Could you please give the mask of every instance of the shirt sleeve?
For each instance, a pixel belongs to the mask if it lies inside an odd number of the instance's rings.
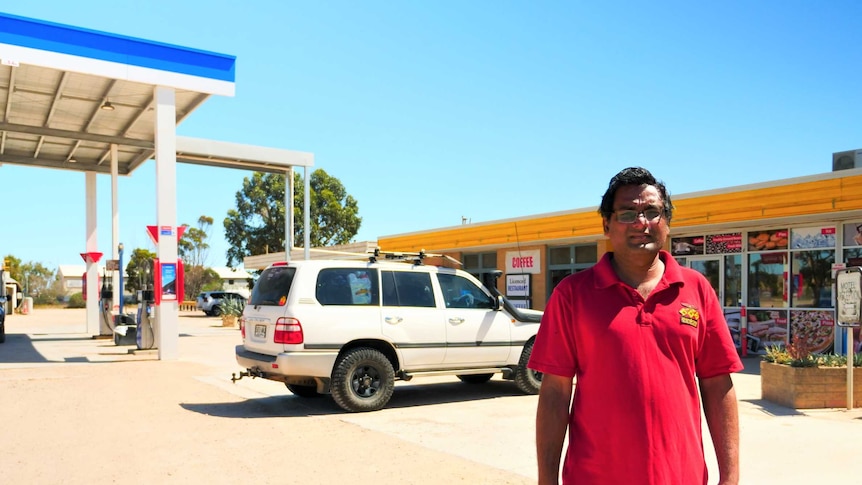
[[[577,359],[576,344],[574,336],[575,330],[575,313],[570,279],[564,279],[554,290],[545,309],[537,336],[534,345],[528,367],[540,372],[567,377],[574,377],[577,371]]]

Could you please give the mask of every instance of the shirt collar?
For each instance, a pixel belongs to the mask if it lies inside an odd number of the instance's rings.
[[[607,252],[594,267],[595,275],[595,284],[597,288],[606,288],[622,282],[615,272],[612,265],[611,260],[613,252]],[[683,276],[681,267],[677,261],[667,251],[660,250],[659,257],[665,265],[665,270],[661,280],[665,285],[669,286],[675,284],[684,284]]]

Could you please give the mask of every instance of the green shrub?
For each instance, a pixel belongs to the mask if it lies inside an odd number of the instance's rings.
[[[241,316],[245,306],[245,304],[242,300],[235,298],[223,298],[221,305],[222,315],[227,316],[234,316],[238,317]]]
[[[847,362],[847,358],[845,354],[816,354],[792,352],[794,349],[792,345],[789,345],[790,349],[777,345],[766,347],[766,353],[763,357],[764,361],[796,367],[846,367]],[[855,353],[853,361],[854,367],[862,367],[862,353]]]
[[[86,302],[84,301],[82,293],[76,293],[71,295],[67,304],[67,308],[86,308]]]

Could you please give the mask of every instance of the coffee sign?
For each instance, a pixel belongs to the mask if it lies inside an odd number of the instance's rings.
[[[541,272],[540,250],[525,250],[521,251],[506,251],[506,274],[522,274],[526,273],[533,274],[537,274]]]

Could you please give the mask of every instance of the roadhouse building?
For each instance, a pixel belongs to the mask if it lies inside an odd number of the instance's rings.
[[[816,351],[843,350],[843,332],[835,332],[835,270],[850,266],[862,266],[862,150],[833,154],[833,171],[828,173],[673,196],[675,208],[667,247],[680,263],[699,271],[711,282],[725,310],[725,316],[738,345],[745,334],[745,351],[761,352],[765,345],[786,343],[795,333],[809,339]],[[420,251],[445,254],[461,261],[464,268],[488,284],[495,284],[492,274],[499,269],[503,273],[496,288],[519,306],[543,309],[555,285],[567,275],[592,266],[609,248],[596,207],[379,237],[378,246],[387,251]]]

